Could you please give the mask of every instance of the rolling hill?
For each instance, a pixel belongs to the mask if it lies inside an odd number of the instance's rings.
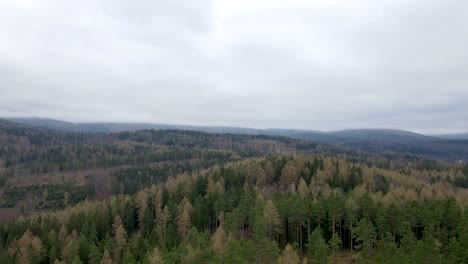
[[[282,136],[339,147],[350,148],[356,150],[374,153],[420,155],[428,158],[453,162],[463,161],[468,162],[468,139],[465,134],[461,134],[441,136],[432,136],[420,134],[408,131],[391,129],[352,129],[328,132],[313,130],[279,129],[261,129],[230,127],[208,126],[172,125],[164,124],[136,123],[73,123],[50,119],[34,118],[12,118],[8,120],[32,126],[36,126],[65,131],[94,132],[110,133],[114,132],[133,131],[148,129],[166,130],[171,129],[200,131],[210,133],[224,133],[254,135]]]

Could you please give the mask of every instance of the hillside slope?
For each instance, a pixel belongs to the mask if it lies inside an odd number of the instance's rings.
[[[0,119],[0,208],[13,208],[27,212],[64,208],[68,204],[74,204],[86,199],[100,199],[116,193],[134,193],[145,186],[164,180],[171,175],[202,170],[215,165],[220,165],[247,158],[280,153],[309,152],[322,152],[333,151],[333,148],[301,140],[277,136],[229,134],[218,134],[184,130],[141,130],[133,132],[107,133],[77,132],[62,131],[30,126]],[[47,200],[35,199],[44,192],[48,193]],[[66,195],[68,202],[63,201]]]
[[[259,135],[282,136],[340,147],[350,148],[356,150],[380,154],[415,155],[419,155],[427,158],[453,162],[463,161],[468,163],[468,139],[463,139],[463,136],[448,136],[445,138],[414,133],[409,131],[386,129],[353,129],[329,132],[325,132],[310,130],[280,129],[260,129],[225,127],[211,127],[178,125],[123,123],[71,123],[47,119],[28,118],[11,119],[24,124],[68,131],[93,132],[111,132],[134,131],[142,129],[158,129],[165,130],[169,129],[190,130],[212,133],[228,133],[250,135]]]

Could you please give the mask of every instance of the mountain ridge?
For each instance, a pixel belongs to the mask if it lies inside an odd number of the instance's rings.
[[[176,125],[164,124],[138,123],[74,123],[52,119],[32,118],[9,118],[7,120],[31,126],[43,127],[55,130],[82,132],[90,132],[113,133],[129,131],[135,131],[147,129],[164,130],[172,129],[183,130],[190,130],[211,133],[223,133],[255,135],[281,136],[313,142],[374,153],[389,154],[403,154],[418,155],[438,160],[444,160],[454,162],[463,161],[468,162],[468,138],[446,137],[439,137],[430,135],[426,135],[404,130],[392,129],[349,129],[327,132],[315,130],[283,129],[270,128],[266,129],[245,128],[237,127],[207,126]]]
[[[88,132],[115,132],[132,131],[146,129],[176,129],[197,130],[205,132],[224,133],[236,133],[238,132],[246,134],[264,134],[299,135],[303,134],[334,135],[338,137],[357,138],[363,138],[356,135],[368,132],[402,135],[423,136],[428,138],[451,139],[468,139],[468,133],[459,133],[435,135],[424,134],[402,129],[386,128],[357,128],[326,131],[307,129],[270,128],[260,129],[256,128],[229,126],[206,126],[175,124],[152,123],[146,122],[72,122],[49,118],[31,117],[22,117],[18,118],[0,117],[0,119],[8,120],[19,123],[34,126],[46,127],[58,130]]]

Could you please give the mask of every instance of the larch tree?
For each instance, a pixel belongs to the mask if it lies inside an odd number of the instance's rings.
[[[144,229],[143,219],[145,215],[145,213],[148,207],[148,195],[146,191],[147,190],[143,190],[139,192],[138,192],[135,199],[136,204],[138,208],[138,225],[141,231],[142,230]]]
[[[177,220],[178,230],[179,233],[182,238],[185,238],[189,232],[191,228],[191,219],[190,215],[193,209],[193,208],[190,202],[189,202],[185,197],[179,206],[179,216]]]
[[[258,179],[262,179],[263,182],[265,182],[266,173],[264,169],[256,162],[252,162],[248,164],[245,169],[245,176],[246,180],[249,184],[253,186],[256,185]]]
[[[9,251],[11,255],[16,254],[16,259],[17,263],[31,263],[31,259],[37,260],[39,263],[43,256],[42,253],[42,243],[39,237],[33,235],[29,229],[28,229]]]
[[[122,223],[121,219],[119,215],[117,215],[112,226],[113,227],[114,239],[116,246],[117,252],[120,252],[125,246],[127,242],[127,233]]]
[[[148,258],[148,264],[163,264],[164,262],[161,256],[159,249],[156,246],[151,253]]]
[[[308,195],[308,188],[307,184],[303,178],[301,177],[298,184],[297,191],[299,195],[302,199],[305,199]]]
[[[214,251],[223,259],[229,242],[229,238],[227,237],[223,227],[223,225],[220,225],[212,236],[211,239],[211,245]]]
[[[301,263],[301,259],[297,253],[294,249],[291,244],[288,243],[285,248],[282,252],[278,259],[278,263],[281,264],[299,264]]]
[[[263,212],[263,219],[265,222],[267,226],[268,234],[269,239],[271,240],[274,234],[278,234],[282,232],[281,231],[282,223],[278,212],[275,206],[272,201],[273,200],[268,200],[265,205]]]
[[[112,259],[107,250],[105,250],[102,258],[100,264],[114,264],[114,263]]]
[[[292,184],[296,184],[299,178],[299,175],[298,168],[296,168],[294,161],[291,160],[287,162],[287,163],[284,167],[281,173],[281,177],[280,181],[281,183],[284,187],[288,187]]]
[[[311,173],[309,167],[306,166],[302,171],[302,174],[303,178],[309,182],[310,182]]]

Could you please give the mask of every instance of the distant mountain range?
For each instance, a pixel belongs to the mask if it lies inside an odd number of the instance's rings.
[[[468,133],[460,133],[458,134],[449,134],[441,135],[437,135],[437,137],[448,139],[463,139],[468,140]]]
[[[368,152],[390,154],[404,154],[419,155],[435,159],[456,162],[460,161],[468,162],[468,133],[447,135],[431,136],[420,134],[402,130],[382,129],[352,129],[329,132],[310,130],[282,129],[261,129],[230,127],[202,126],[176,125],[141,123],[74,123],[57,120],[40,118],[7,118],[11,121],[31,126],[35,126],[64,131],[92,132],[109,133],[147,129],[169,129],[190,130],[214,133],[226,133],[239,134],[284,136],[314,142],[349,148]]]
[[[35,126],[64,131],[92,132],[109,133],[128,131],[134,131],[148,129],[170,129],[189,130],[206,132],[217,133],[251,134],[263,134],[262,130],[246,128],[224,127],[205,127],[201,126],[179,125],[158,124],[148,123],[109,123],[105,122],[99,123],[75,123],[58,120],[41,118],[5,118],[8,120],[15,122],[32,126]]]

